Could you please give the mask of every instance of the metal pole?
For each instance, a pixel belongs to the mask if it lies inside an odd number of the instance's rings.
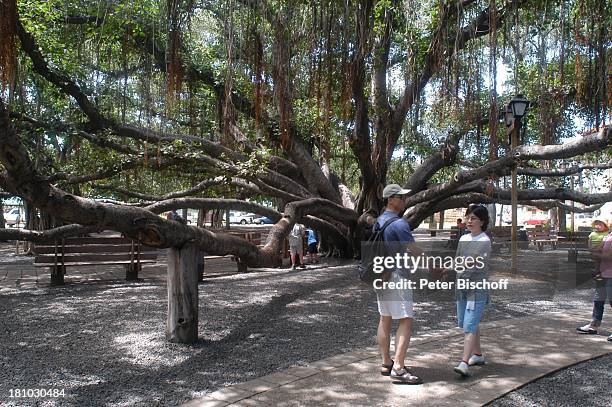
[[[573,233],[575,230],[575,216],[574,207],[575,203],[572,199],[570,202],[572,210],[571,213],[571,232]],[[570,177],[570,190],[573,191],[574,191],[574,178],[572,174]]]
[[[517,201],[518,203],[517,194],[517,165],[515,164],[512,170],[512,188],[511,195],[512,217],[511,242],[511,248],[512,258],[511,269],[512,273],[517,273],[517,249],[518,251],[517,242]],[[511,144],[513,151],[518,145],[518,140],[521,123],[520,118],[515,118],[512,131]]]

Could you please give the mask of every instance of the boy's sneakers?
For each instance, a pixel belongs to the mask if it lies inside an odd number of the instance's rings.
[[[470,366],[479,365],[484,365],[485,363],[485,359],[484,357],[485,356],[473,354],[468,361],[468,365]]]
[[[590,323],[576,329],[578,333],[585,334],[597,334],[597,330],[592,328]]]
[[[607,342],[608,341],[612,342],[612,334],[607,338]]]
[[[464,362],[466,361],[461,361],[458,366],[455,367],[454,370],[457,373],[464,377],[470,376],[469,375],[469,368],[468,363]]]

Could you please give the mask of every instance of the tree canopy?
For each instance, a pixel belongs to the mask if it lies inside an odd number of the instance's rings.
[[[0,235],[35,240],[54,234],[74,234],[90,228],[116,230],[157,247],[180,247],[192,241],[211,254],[236,254],[252,266],[267,266],[296,221],[322,231],[328,245],[347,257],[355,253],[362,231],[382,209],[382,186],[395,181],[413,190],[405,216],[414,228],[433,213],[475,202],[510,202],[506,179],[515,165],[520,173],[519,202],[548,209],[593,211],[612,198],[609,179],[601,191],[571,190],[567,177],[587,170],[594,177],[611,167],[609,114],[610,4],[602,0],[562,1],[525,0],[455,1],[378,0],[301,2],[249,0],[197,1],[2,1],[0,76],[3,86],[0,108],[0,186],[7,194],[21,196],[33,208],[54,217],[50,232],[2,231]],[[161,219],[157,214],[174,208],[237,209],[266,215],[276,222],[263,250],[232,236]],[[533,102],[525,120],[521,146],[512,150],[498,111],[518,92]],[[573,209],[563,201],[583,203]]]

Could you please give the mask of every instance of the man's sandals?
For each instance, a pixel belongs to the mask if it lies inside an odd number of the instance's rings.
[[[381,364],[381,369],[380,374],[383,376],[390,376],[392,368],[393,368],[394,362],[392,359],[391,362],[389,365]]]
[[[417,385],[423,383],[422,379],[418,376],[411,373],[405,366],[399,369],[392,369],[391,372],[390,377],[394,382]]]

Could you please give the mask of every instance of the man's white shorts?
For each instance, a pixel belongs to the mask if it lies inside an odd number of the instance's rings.
[[[303,255],[303,245],[301,244],[299,245],[295,245],[297,246],[290,245],[289,249],[291,255]]]
[[[409,318],[414,318],[413,307],[412,289],[407,288],[402,289],[393,289],[375,290],[377,295],[378,309],[381,316],[390,316],[394,319]],[[399,282],[403,279],[395,271],[391,276],[389,282]]]

